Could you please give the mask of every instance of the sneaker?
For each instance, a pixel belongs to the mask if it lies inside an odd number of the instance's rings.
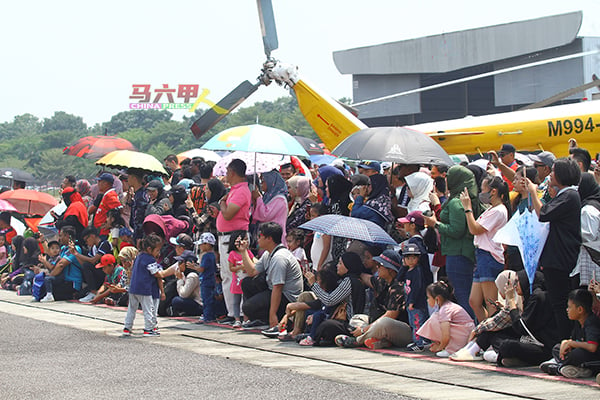
[[[596,380],[597,384],[599,384],[600,386],[600,373],[596,375]]]
[[[557,363],[555,359],[553,358],[540,364],[539,367],[541,371],[548,374],[549,372],[549,367],[552,365],[557,365]]]
[[[52,293],[47,293],[44,298],[41,299],[40,302],[54,302],[55,300]]]
[[[336,345],[341,347],[348,348],[358,347],[358,344],[356,338],[352,336],[346,335],[337,335],[335,338],[335,343]]]
[[[278,335],[280,331],[279,327],[278,326],[274,326],[267,329],[261,331],[261,333],[265,336],[269,338],[276,338]]]
[[[484,352],[483,357],[484,360],[490,363],[497,363],[498,353],[492,349],[493,350],[488,350]]]
[[[155,337],[160,336],[160,333],[155,329],[151,330],[144,330],[143,333],[143,337]]]
[[[87,295],[79,299],[79,302],[85,303],[89,303],[90,302],[94,299],[96,295],[94,293],[90,292]]]
[[[167,307],[166,311],[166,315],[170,317],[173,317],[174,315],[173,307],[172,306],[168,306],[170,307]]]
[[[563,365],[559,370],[559,374],[567,378],[588,378],[592,376],[592,370],[585,368],[577,367],[573,365]]]
[[[484,359],[480,354],[472,355],[470,351],[465,348],[462,348],[455,353],[450,356],[450,359],[454,361],[480,361]]]
[[[242,328],[247,329],[262,327],[266,326],[267,324],[260,320],[249,320],[242,323]]]
[[[448,351],[446,350],[442,350],[435,353],[437,357],[446,358],[448,358],[450,355]]]
[[[225,316],[222,318],[217,318],[217,322],[221,324],[232,324],[235,322],[235,318],[230,316]]]
[[[232,326],[234,329],[238,329],[242,328],[242,322],[238,320],[234,322]]]
[[[123,336],[131,336],[132,333],[130,329],[128,328],[123,328],[122,335]]]
[[[305,337],[307,338],[302,339],[299,343],[300,346],[313,346],[316,344],[310,336]]]
[[[390,344],[387,340],[383,339],[369,338],[365,340],[364,345],[368,348],[372,350],[375,350],[385,348],[390,346]]]
[[[527,365],[525,362],[517,358],[503,358],[501,362],[502,366],[509,368],[522,367]]]
[[[422,352],[425,350],[425,346],[424,345],[420,345],[414,342],[410,342],[406,347],[406,350],[412,352]]]

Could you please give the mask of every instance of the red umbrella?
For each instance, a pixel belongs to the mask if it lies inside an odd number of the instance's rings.
[[[31,215],[44,215],[53,207],[58,203],[57,199],[50,195],[49,194],[32,190],[22,189],[18,189],[4,192],[0,194],[0,200],[6,200],[15,207],[19,213]]]
[[[78,140],[72,145],[67,147],[63,150],[63,154],[84,158],[93,159],[98,159],[111,152],[117,150],[131,150],[135,151],[136,149],[128,140],[114,136],[87,136]]]

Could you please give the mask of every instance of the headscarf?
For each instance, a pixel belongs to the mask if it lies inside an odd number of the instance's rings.
[[[215,178],[208,181],[207,186],[211,193],[211,195],[207,202],[207,204],[217,203],[225,194],[226,190],[224,184],[218,179]]]
[[[14,257],[12,263],[12,268],[13,272],[20,268],[20,264],[23,258],[23,249],[24,237],[20,235],[16,235],[12,240],[12,246],[13,244],[15,250],[14,255]]]
[[[268,204],[272,199],[279,195],[283,196],[287,199],[287,185],[279,173],[279,172],[273,170],[268,172],[262,173],[262,179],[266,184],[267,188],[265,193],[263,194],[262,199],[264,204]]]
[[[415,172],[405,177],[405,180],[412,194],[412,197],[407,205],[408,213],[419,209],[419,207],[423,202],[430,203],[429,196],[433,189],[433,180],[430,176],[423,172]]]
[[[371,192],[368,199],[365,203],[365,206],[368,207],[376,212],[389,223],[393,220],[393,216],[391,212],[391,200],[388,182],[386,177],[381,174],[374,174],[369,177],[371,184]]]
[[[39,261],[38,256],[42,253],[39,246],[39,242],[33,237],[28,237],[23,242],[23,248],[27,249],[27,254],[23,253],[21,257],[20,263],[20,267],[27,267],[33,265],[37,265]]]
[[[581,173],[581,180],[578,189],[582,207],[588,205],[595,207],[596,209],[600,210],[600,187],[596,181],[593,174],[589,173]]]
[[[68,187],[63,190],[62,195],[64,201],[67,206],[69,206],[74,202],[79,202],[83,203],[83,200],[80,194],[75,189],[71,187]]]
[[[152,189],[157,190],[157,196],[156,201],[160,200],[164,195],[164,187],[162,183],[158,180],[152,180],[145,186]]]
[[[348,270],[347,275],[352,275],[359,276],[362,272],[364,270],[364,266],[360,257],[357,253],[351,252],[346,252],[342,254],[341,258],[347,270]]]
[[[481,214],[482,207],[478,197],[478,188],[473,173],[465,167],[456,164],[449,169],[446,177],[449,194],[448,200],[444,204],[442,208],[446,207],[450,199],[459,197],[465,187],[467,188],[472,205],[474,215],[477,217]]]
[[[545,290],[544,283],[544,276],[542,272],[538,271],[535,272],[534,280],[532,284],[530,284],[529,279],[525,270],[521,270],[517,272],[517,276],[521,290],[523,294],[524,305],[535,290]]]
[[[73,215],[80,223],[83,228],[87,227],[89,222],[88,212],[83,200],[78,192],[76,192],[74,188],[68,187],[63,190],[62,196],[65,202],[68,206],[64,214],[64,218]]]
[[[495,280],[495,284],[500,294],[504,297],[507,284],[514,285],[517,280],[517,272],[509,270],[504,270],[499,274]]]
[[[300,204],[305,201],[308,197],[310,193],[310,189],[311,185],[310,179],[304,176],[296,175],[292,177],[287,181],[288,186],[295,189],[297,195],[294,201]]]
[[[464,167],[468,169],[473,173],[478,190],[481,191],[481,188],[483,180],[486,175],[486,171],[476,164],[470,164]]]
[[[90,182],[84,179],[81,179],[76,182],[76,190],[80,193],[81,197],[90,196],[91,191],[91,187]]]
[[[349,277],[351,284],[351,289],[352,309],[354,313],[360,313],[364,309],[366,300],[365,289],[360,279],[360,274],[364,271],[364,266],[360,257],[357,253],[351,252],[346,252],[342,254],[341,258],[345,266],[348,270],[347,274],[343,277]]]
[[[331,175],[327,180],[327,186],[329,190],[330,203],[331,213],[333,214],[349,216],[349,207],[350,201],[349,194],[352,188],[352,183],[346,179],[343,175],[339,175]]]

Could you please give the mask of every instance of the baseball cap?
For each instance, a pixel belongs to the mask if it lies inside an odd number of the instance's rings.
[[[419,248],[416,244],[412,243],[407,243],[402,246],[402,250],[401,250],[403,255],[421,255],[421,252]]]
[[[401,266],[401,260],[400,256],[396,251],[392,250],[385,250],[382,254],[373,258],[373,260],[377,262],[387,268],[398,272]]]
[[[544,164],[545,166],[552,167],[553,164],[556,159],[555,155],[552,153],[548,151],[544,151],[537,154],[531,154],[530,153],[529,158],[536,163]]]
[[[516,152],[516,148],[511,144],[506,143],[508,144],[503,144],[501,148],[498,153],[498,155],[511,153],[515,153]]]
[[[381,168],[381,166],[379,162],[375,161],[362,161],[358,166],[358,168],[369,169],[374,170],[378,172],[380,172]]]
[[[190,250],[185,250],[181,255],[177,256],[174,257],[175,260],[180,261],[186,261],[197,262],[198,259],[197,258],[195,254]]]
[[[207,243],[213,245],[213,247],[216,243],[216,240],[213,234],[209,232],[204,232],[200,237],[198,241],[198,244],[203,244]]]
[[[102,173],[97,179],[99,181],[103,180],[106,181],[112,185],[114,182],[114,177],[112,174],[108,173],[104,172],[106,173]]]
[[[352,175],[350,179],[353,186],[369,185],[370,181],[369,177],[363,174],[354,174],[356,175]]]
[[[193,249],[194,243],[191,237],[185,233],[181,233],[176,237],[172,237],[169,241],[171,244],[176,245],[182,246],[186,249],[189,250]]]
[[[417,225],[417,226],[424,227],[425,224],[423,215],[421,211],[420,210],[416,210],[409,213],[409,214],[404,217],[398,218],[398,222],[403,223],[401,224],[408,223],[413,223]]]
[[[101,258],[99,263],[96,266],[97,269],[99,269],[109,265],[114,265],[116,262],[114,255],[110,254],[104,254]]]

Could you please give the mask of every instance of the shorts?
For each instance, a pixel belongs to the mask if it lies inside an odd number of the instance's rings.
[[[476,266],[474,270],[473,282],[477,283],[482,282],[494,282],[499,273],[504,270],[504,264],[500,263],[492,256],[490,252],[482,249],[476,248]]]

